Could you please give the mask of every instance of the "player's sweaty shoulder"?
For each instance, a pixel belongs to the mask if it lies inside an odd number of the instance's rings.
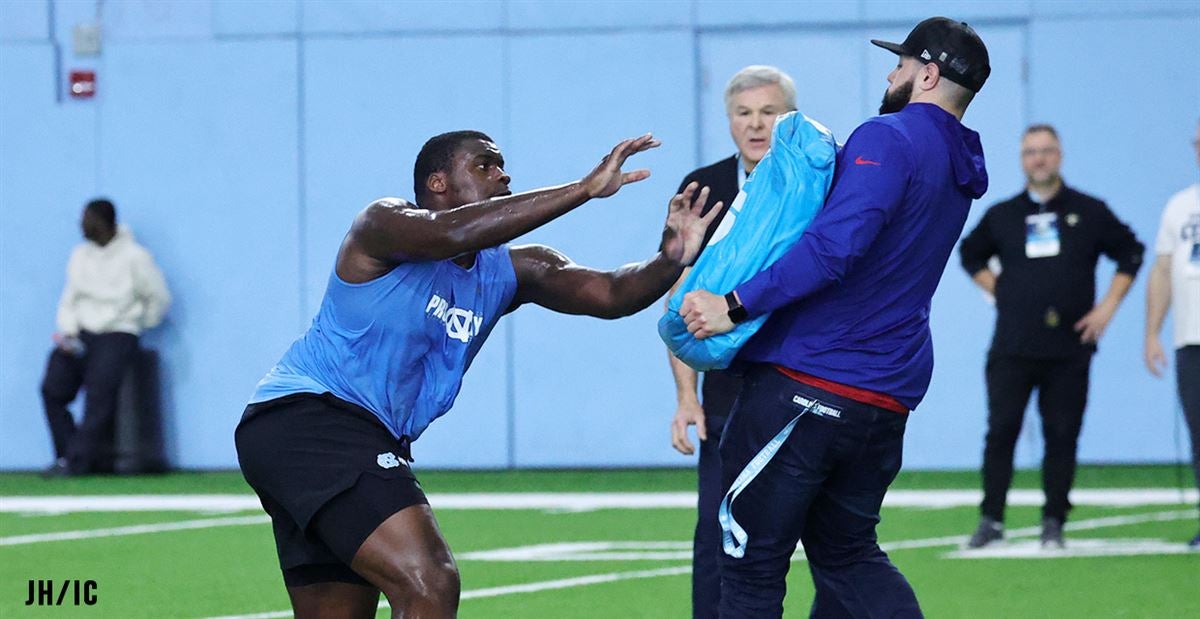
[[[392,197],[383,197],[370,202],[360,215],[360,217],[385,216],[392,214],[398,214],[405,211],[423,211],[416,204],[402,198]]]
[[[351,229],[351,236],[364,235],[370,235],[375,232],[384,232],[411,218],[417,218],[430,215],[429,211],[419,208],[416,204],[400,198],[386,197],[372,201],[357,215]]]
[[[405,232],[407,217],[420,215],[428,212],[418,208],[412,203],[399,198],[382,198],[372,202],[357,215],[339,250],[336,267],[339,275],[348,282],[357,283],[369,280],[388,270],[405,257],[404,240],[412,236],[413,232]]]

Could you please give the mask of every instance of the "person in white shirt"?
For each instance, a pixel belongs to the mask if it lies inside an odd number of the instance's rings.
[[[108,199],[95,199],[85,206],[81,223],[85,241],[75,248],[68,261],[67,278],[57,312],[57,328],[41,391],[56,458],[45,476],[62,476],[101,471],[109,466],[105,445],[111,433],[121,380],[136,354],[141,331],[159,325],[171,299],[162,274],[150,253],[136,242],[127,227],[117,225],[115,207]],[[67,406],[83,387],[87,392],[82,421],[77,425]]]
[[[1156,244],[1156,258],[1148,284],[1144,360],[1150,371],[1156,376],[1160,376],[1168,363],[1158,336],[1169,307],[1173,304],[1176,375],[1179,396],[1190,433],[1193,463],[1197,484],[1200,488],[1200,181],[1173,195],[1164,209]],[[1200,166],[1200,122],[1193,143]],[[1200,532],[1188,543],[1192,548],[1200,550]]]

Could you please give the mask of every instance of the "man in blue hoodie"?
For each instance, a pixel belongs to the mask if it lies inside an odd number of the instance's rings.
[[[726,493],[719,514],[723,532],[721,617],[781,616],[786,577],[797,542],[802,542],[816,588],[812,617],[909,617],[922,615],[912,587],[878,546],[876,530],[884,494],[900,469],[906,416],[924,397],[932,374],[933,356],[929,319],[931,298],[965,223],[971,203],[987,190],[987,176],[978,134],[961,124],[962,115],[991,72],[985,44],[968,25],[942,17],[920,22],[902,43],[871,42],[900,56],[878,115],[856,129],[843,147],[827,203],[798,242],[774,264],[723,297],[703,290],[689,293],[681,309],[690,331],[699,339],[731,330],[735,323],[770,312],[772,316],[738,354],[747,367],[745,383],[727,425],[720,448]]]

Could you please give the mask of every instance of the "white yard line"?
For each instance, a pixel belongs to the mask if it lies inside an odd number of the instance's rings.
[[[213,528],[225,526],[235,526],[270,523],[270,518],[264,515],[214,518],[95,529],[67,531],[0,537],[0,546],[8,546],[60,541],[125,536],[159,532]]]
[[[691,560],[692,555],[692,541],[669,542],[653,541],[587,541],[538,544],[507,548],[465,552],[455,556],[459,561],[519,562],[540,561],[552,562],[567,561]]]
[[[254,494],[184,494],[180,495],[74,495],[52,496],[0,496],[0,513],[36,513],[55,514],[89,512],[183,511],[196,512],[240,511],[261,510],[261,504]]]
[[[608,573],[514,585],[471,590],[462,592],[460,599],[473,599],[503,596],[520,593],[527,593],[638,579],[688,574],[692,571],[690,566],[676,567],[637,571]],[[232,615],[209,618],[212,619],[280,619],[294,616],[291,610],[239,615]],[[382,601],[379,605],[379,609],[391,608],[387,601]]]
[[[697,495],[693,492],[639,492],[555,493],[539,492],[535,493],[469,493],[431,494],[428,499],[435,510],[487,510],[512,509],[570,511],[588,511],[602,509],[694,509]],[[87,495],[65,496],[0,496],[0,513],[36,513],[51,514],[85,512],[173,511],[218,512],[256,511],[262,508],[256,496],[249,494],[197,494],[193,495]],[[1072,504],[1111,507],[1194,504],[1200,499],[1197,489],[1145,488],[1113,488],[1109,489],[1075,489],[1070,496]],[[978,505],[982,497],[979,490],[892,490],[885,496],[884,506],[936,509]],[[1017,489],[1009,492],[1007,504],[1014,506],[1039,506],[1045,501],[1041,490]]]
[[[598,574],[586,576],[464,591],[460,599],[474,599],[568,588],[628,580],[688,574],[692,571],[690,565],[670,568]],[[1090,519],[1066,524],[1066,530],[1086,530],[1151,522],[1162,522],[1193,518],[1197,516],[1196,510],[1180,510],[1128,516],[1119,516]],[[892,542],[880,545],[885,550],[892,550],[962,545],[969,537],[962,535]],[[280,619],[293,616],[291,610],[215,617],[208,619]],[[1040,527],[1029,527],[1007,531],[1009,538],[1025,537],[1040,534]],[[658,548],[673,545],[678,542],[645,542],[647,546]],[[604,542],[585,542],[578,545],[590,547]],[[390,608],[389,604],[385,600],[378,605],[380,609]],[[802,558],[802,553],[798,552],[795,558]]]
[[[676,567],[637,571],[607,573],[570,578],[472,590],[462,592],[461,599],[470,599],[494,597],[521,593],[529,593],[547,590],[560,589],[627,580],[686,574],[691,572],[691,566]]]
[[[1197,510],[1180,510],[1145,514],[1105,517],[1066,523],[1064,528],[1069,531],[1089,530],[1101,528],[1121,526],[1151,522],[1162,522],[1197,518]],[[966,544],[970,535],[959,535],[919,540],[898,541],[879,545],[884,551]],[[1006,530],[1005,534],[1008,539],[1036,536],[1040,536],[1041,526],[1032,526],[1023,528]]]
[[[1079,506],[1128,507],[1162,505],[1196,504],[1200,499],[1200,492],[1195,487],[1184,490],[1177,488],[1083,488],[1070,491],[1070,500],[1073,505]],[[893,490],[885,495],[884,505],[889,507],[942,508],[978,506],[982,499],[982,490]],[[1012,506],[1041,506],[1046,501],[1042,489],[1013,489],[1008,492],[1006,504]]]
[[[250,614],[238,615],[231,615],[207,618],[210,619],[279,619],[293,617],[293,612],[290,610],[286,611],[274,611]],[[390,608],[386,603],[381,603],[379,608]]]
[[[256,511],[261,508],[256,497],[240,495],[118,495],[100,496],[0,497],[0,512],[56,514],[61,513],[137,511]],[[574,511],[604,509],[694,508],[694,493],[506,493],[465,494],[431,495],[431,503],[439,510],[468,509],[545,509]],[[253,515],[159,523],[107,528],[0,537],[0,546],[130,535],[158,532],[268,523],[266,515]],[[1179,504],[1180,491],[1168,489],[1075,490],[1071,495],[1073,504],[1123,507]],[[940,508],[978,504],[979,493],[975,491],[923,491],[902,490],[889,493],[885,505],[892,507]],[[1008,505],[1041,505],[1041,493],[1032,491],[1011,491]],[[1116,527],[1130,518],[1139,519],[1145,516],[1115,516],[1110,519]],[[1009,536],[1039,533],[1036,528],[1009,531]],[[1036,494],[1037,502],[1028,502],[1021,498],[1021,492]],[[948,543],[961,543],[965,536],[944,538]],[[1184,495],[1184,501],[1195,502],[1197,497]],[[1067,528],[1079,528],[1082,523],[1070,523]],[[918,540],[923,544],[934,540]]]
[[[1158,539],[1071,539],[1064,549],[1043,548],[1037,539],[1029,539],[1023,541],[989,545],[979,549],[962,549],[944,554],[942,558],[953,559],[982,560],[991,559],[1020,559],[1049,560],[1065,558],[1078,558],[1122,556],[1191,554],[1196,552],[1180,542],[1169,542]]]

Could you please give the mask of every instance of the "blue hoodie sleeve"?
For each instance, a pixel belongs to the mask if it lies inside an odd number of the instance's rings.
[[[867,252],[881,228],[893,218],[903,203],[914,168],[907,140],[894,128],[881,122],[868,122],[856,130],[845,144],[834,184],[824,206],[795,245],[769,267],[736,289],[739,298],[751,317],[760,315],[797,301],[843,279],[858,258]]]

